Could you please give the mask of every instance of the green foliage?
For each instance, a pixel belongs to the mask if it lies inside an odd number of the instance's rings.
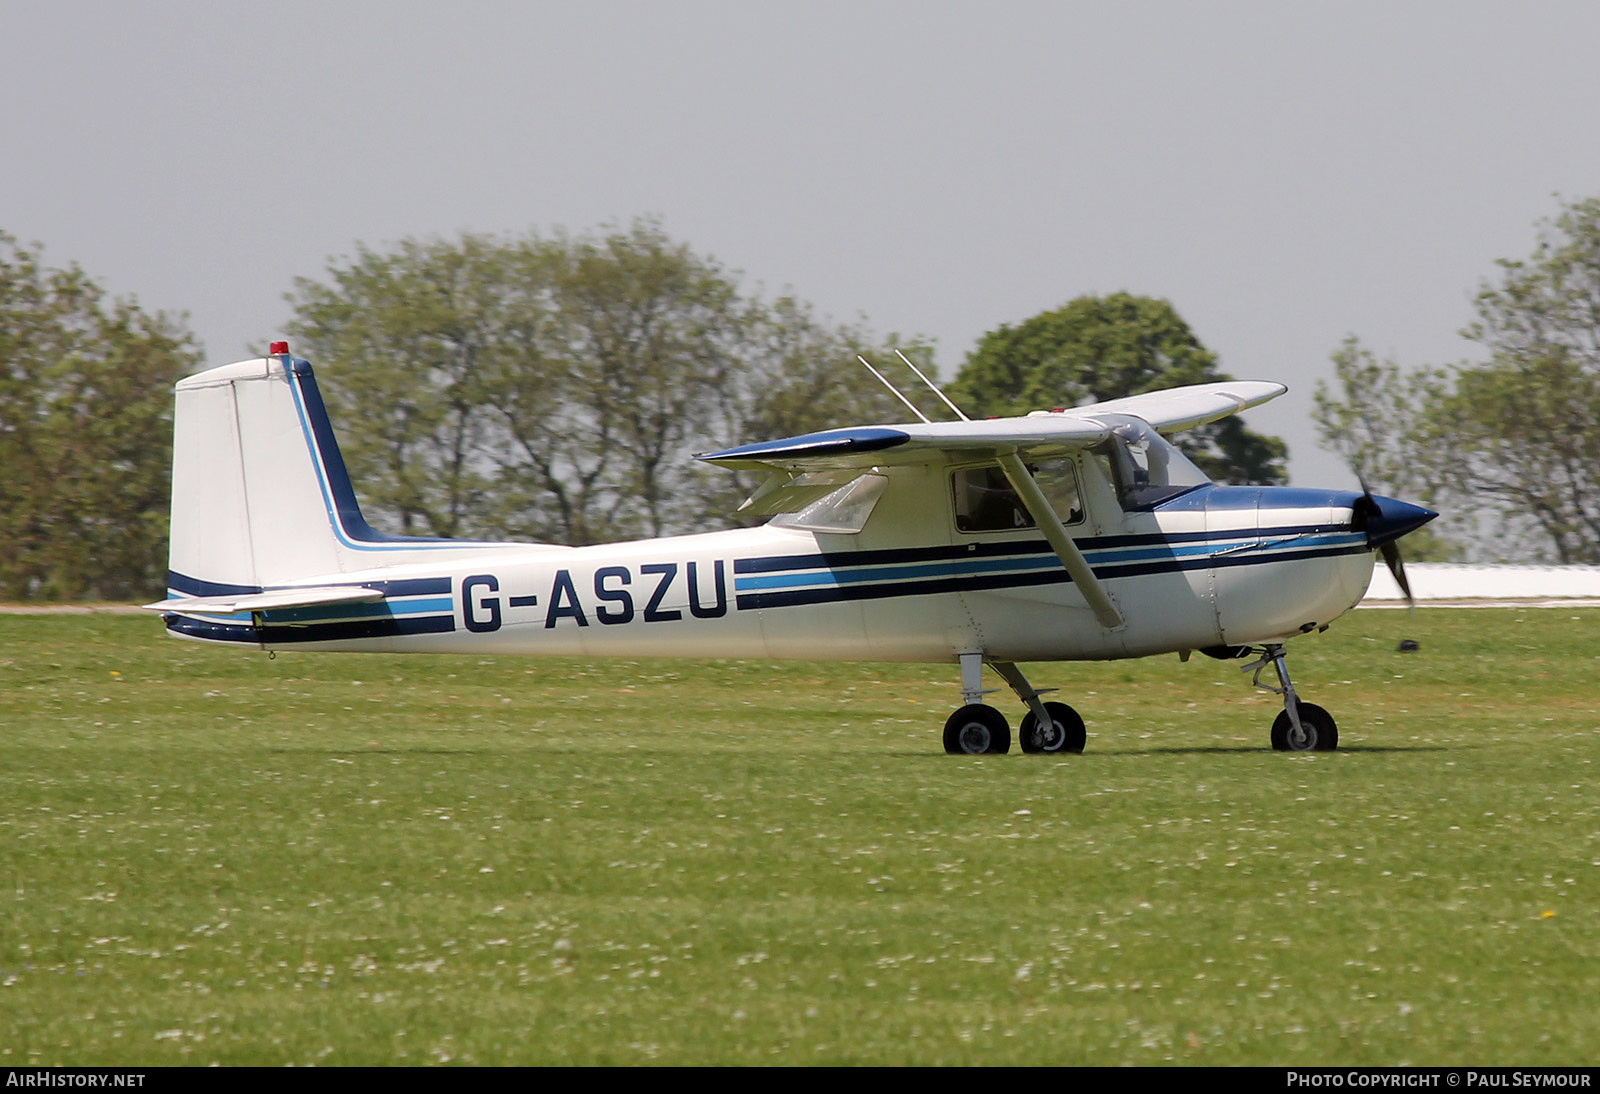
[[[1420,440],[1424,410],[1436,396],[1442,376],[1434,372],[1405,372],[1393,360],[1381,362],[1352,335],[1333,356],[1338,396],[1326,382],[1318,381],[1313,398],[1313,418],[1324,446],[1342,458],[1358,477],[1377,493],[1424,500],[1430,484],[1426,466],[1418,461],[1430,448]]]
[[[1333,356],[1337,392],[1324,381],[1319,381],[1313,394],[1313,415],[1322,445],[1341,457],[1366,487],[1376,493],[1424,504],[1439,504],[1436,484],[1440,471],[1436,457],[1446,451],[1432,435],[1428,412],[1447,387],[1447,374],[1437,370],[1404,370],[1392,360],[1380,361],[1352,335]],[[1432,525],[1407,535],[1403,547],[1405,559],[1415,562],[1461,561],[1465,552],[1462,545]]]
[[[1324,444],[1383,484],[1470,516],[1465,526],[1495,558],[1515,552],[1565,563],[1600,564],[1600,197],[1568,204],[1554,219],[1541,223],[1539,246],[1527,261],[1502,261],[1500,283],[1483,287],[1477,300],[1478,320],[1462,334],[1487,350],[1487,361],[1451,368],[1404,372],[1391,362],[1381,366],[1351,338],[1334,357],[1338,395],[1319,384],[1316,417]]]
[[[1236,664],[1201,658],[1029,666],[1030,678],[1084,711],[1091,737],[1083,756],[945,756],[938,728],[959,697],[954,666],[488,658],[283,653],[277,658],[162,639],[154,617],[0,615],[0,1066],[559,1064],[1202,1065],[1589,1065],[1597,1056],[1597,723],[1591,669],[1600,670],[1600,615],[1590,609],[1424,609],[1358,612],[1290,645],[1297,686],[1341,722],[1341,752],[1291,756],[1266,747],[1277,698],[1251,689]],[[1395,653],[1400,635],[1421,640],[1421,653]]]
[[[468,235],[454,241],[406,241],[387,253],[363,249],[347,264],[330,266],[325,282],[297,278],[291,331],[297,350],[317,361],[356,483],[373,515],[408,533],[516,538],[579,544],[700,529],[735,509],[752,484],[691,462],[692,452],[884,415],[886,398],[869,386],[853,359],[866,338],[860,330],[829,327],[791,297],[769,303],[747,294],[721,265],[670,239],[655,222],[643,220],[597,235],[501,238]]]
[[[296,320],[288,326],[296,351],[315,358],[351,473],[371,508],[394,519],[403,533],[451,536],[480,532],[470,521],[490,485],[480,465],[492,419],[492,379],[503,356],[523,357],[522,345],[538,345],[540,279],[528,280],[517,253],[508,253],[486,238],[467,236],[457,245],[408,241],[386,255],[363,248],[347,267],[330,267],[326,285],[297,279]]]
[[[1202,345],[1168,301],[1119,293],[1104,297],[1080,297],[1058,309],[1039,314],[1017,326],[1003,326],[983,337],[950,388],[957,402],[974,415],[1008,415],[1115,398],[1165,388],[1230,379],[1217,368],[1216,355]],[[1236,416],[1218,422],[1173,436],[1174,442],[1210,476],[1224,481],[1275,484],[1286,482],[1284,442],[1249,431]]]
[[[1453,388],[1437,408],[1438,428],[1455,452],[1441,479],[1445,487],[1464,499],[1531,522],[1543,535],[1559,562],[1600,564],[1600,197],[1568,204],[1552,221],[1543,222],[1537,251],[1525,262],[1503,261],[1500,285],[1485,287],[1478,296],[1478,320],[1464,334],[1490,352],[1487,363],[1458,369]]]
[[[77,268],[46,268],[37,254],[0,232],[0,599],[130,599],[159,597],[165,585],[171,446],[171,384],[198,365],[199,356],[181,325],[162,314],[148,315],[128,300],[105,302],[101,289]]]

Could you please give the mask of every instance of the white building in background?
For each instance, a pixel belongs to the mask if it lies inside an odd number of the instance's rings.
[[[1600,566],[1561,566],[1434,564],[1419,563],[1405,566],[1415,599],[1420,603],[1440,601],[1469,602],[1513,601],[1534,604],[1547,601],[1568,605],[1580,600],[1593,600],[1600,604]],[[1361,606],[1383,607],[1404,606],[1404,598],[1389,571],[1381,564],[1376,566],[1368,593]]]

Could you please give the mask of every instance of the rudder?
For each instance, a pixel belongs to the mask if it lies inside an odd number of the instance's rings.
[[[362,531],[371,534],[359,515],[308,363],[285,354],[224,365],[184,379],[176,385],[168,587],[177,594],[197,596],[253,591],[339,574],[350,568],[340,518],[353,516]],[[329,481],[336,464],[339,490]]]

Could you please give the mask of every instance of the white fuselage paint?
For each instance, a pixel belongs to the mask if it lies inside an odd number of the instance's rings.
[[[1355,521],[1358,494],[1284,488],[1216,486],[1196,474],[1153,509],[1123,508],[1114,459],[1095,448],[1115,434],[1147,447],[1171,448],[1127,418],[1041,415],[1006,420],[881,427],[814,435],[707,456],[723,463],[837,468],[882,479],[869,515],[854,533],[804,531],[793,516],[762,527],[580,548],[393,538],[373,531],[362,518],[309,364],[283,355],[214,368],[177,384],[169,601],[161,603],[169,631],[181,637],[273,648],[577,656],[775,658],[948,662],[973,653],[992,661],[1091,660],[1271,642],[1326,624],[1359,602],[1371,577],[1374,551]],[[1050,534],[1080,552],[1114,609],[1095,616],[1046,537],[1025,513],[999,530],[971,532],[958,529],[953,478],[1027,446],[1070,461],[1078,501]],[[1169,424],[1204,421],[1282,391],[1280,384],[1201,385],[1102,405],[1166,413]],[[1151,462],[1182,460],[1152,449]]]
[[[267,633],[245,638],[246,613],[215,619],[231,625],[221,640],[299,649],[574,656],[773,658],[949,662],[965,651],[1009,661],[1108,659],[1283,638],[1332,620],[1361,600],[1373,569],[1371,551],[1326,552],[1360,537],[1348,530],[1351,512],[1336,505],[1122,512],[1093,459],[1078,461],[1089,518],[1071,528],[1128,623],[1112,631],[1099,624],[1036,529],[970,534],[955,530],[947,474],[918,467],[888,469],[895,485],[859,534],[816,534],[777,525],[581,548],[502,545],[421,550],[387,543],[364,553],[376,566],[306,578],[300,585],[412,582],[421,591],[382,603],[267,613]],[[416,632],[350,638],[338,635],[377,617],[393,619]],[[1287,527],[1307,531],[1263,535]],[[1270,504],[1272,489],[1255,491]]]

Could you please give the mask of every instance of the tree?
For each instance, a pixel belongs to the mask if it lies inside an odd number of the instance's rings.
[[[885,400],[852,359],[866,337],[858,329],[829,327],[791,297],[769,303],[743,291],[734,275],[670,237],[652,220],[640,220],[599,234],[507,237],[465,236],[456,241],[406,241],[386,254],[364,248],[347,264],[330,266],[326,282],[297,278],[290,335],[317,361],[344,437],[348,463],[376,520],[392,520],[404,532],[577,543],[695,530],[734,510],[753,484],[689,459],[697,451],[886,415]]]
[[[1481,362],[1406,373],[1391,364],[1375,369],[1369,355],[1348,369],[1335,357],[1340,397],[1318,388],[1318,421],[1325,445],[1351,459],[1360,451],[1389,453],[1386,465],[1403,470],[1384,485],[1414,490],[1424,501],[1465,515],[1455,524],[1480,540],[1480,553],[1496,558],[1521,553],[1568,563],[1600,564],[1600,197],[1567,204],[1554,218],[1540,222],[1538,245],[1529,260],[1502,260],[1499,283],[1483,285],[1477,299],[1478,319],[1461,333],[1488,352]],[[1362,358],[1349,341],[1340,354]]]
[[[1462,333],[1488,350],[1488,361],[1456,370],[1453,387],[1438,402],[1433,425],[1454,452],[1442,484],[1451,493],[1508,516],[1527,519],[1543,534],[1558,562],[1600,564],[1600,197],[1567,205],[1553,220],[1542,221],[1538,246],[1528,261],[1501,261],[1501,284],[1483,286],[1477,301],[1478,320]]]
[[[455,244],[407,240],[388,254],[362,248],[349,266],[329,266],[330,284],[297,278],[293,300],[297,317],[288,328],[297,348],[327,365],[320,373],[335,419],[345,436],[344,455],[374,514],[392,519],[402,533],[451,537],[486,534],[482,506],[491,484],[485,460],[495,424],[494,387],[514,363],[541,376],[550,369],[541,353],[546,340],[548,277],[530,254],[487,237],[468,235]]]
[[[1319,381],[1313,395],[1313,418],[1324,446],[1341,458],[1370,489],[1386,495],[1427,500],[1434,491],[1436,470],[1424,422],[1442,392],[1445,376],[1437,370],[1405,371],[1391,359],[1381,362],[1355,337],[1350,335],[1332,357],[1339,398],[1326,382]]]
[[[12,236],[0,232],[0,508],[0,595],[9,600],[157,598],[165,588],[171,448],[172,384],[200,363],[190,336],[175,320],[141,311],[131,300],[104,301],[103,291],[78,268],[52,269],[43,265],[38,249],[20,247]]]
[[[1323,446],[1341,457],[1366,487],[1376,493],[1434,505],[1445,450],[1432,435],[1429,409],[1437,405],[1447,382],[1446,374],[1437,369],[1405,370],[1392,360],[1380,361],[1352,335],[1332,357],[1340,398],[1326,382],[1319,381],[1313,394],[1313,415]],[[1460,557],[1461,547],[1431,525],[1408,535],[1404,548],[1406,557],[1414,561],[1453,561]]]
[[[952,387],[952,395],[972,415],[1006,415],[1109,399],[1171,387],[1230,379],[1218,369],[1215,354],[1203,346],[1167,301],[1119,293],[1104,297],[1084,296],[1013,326],[1002,326],[984,336],[967,360]],[[1248,430],[1237,417],[1231,417],[1175,436],[1172,440],[1210,476],[1227,481],[1278,484],[1286,481],[1284,442]]]
[[[652,223],[636,222],[628,232],[614,232],[601,239],[570,239],[557,252],[556,304],[575,380],[568,392],[569,401],[592,433],[604,430],[618,473],[613,480],[631,525],[651,537],[682,527],[698,508],[682,477],[682,460],[697,438],[706,438],[727,425],[715,410],[738,368],[752,309],[720,267],[668,238]]]

